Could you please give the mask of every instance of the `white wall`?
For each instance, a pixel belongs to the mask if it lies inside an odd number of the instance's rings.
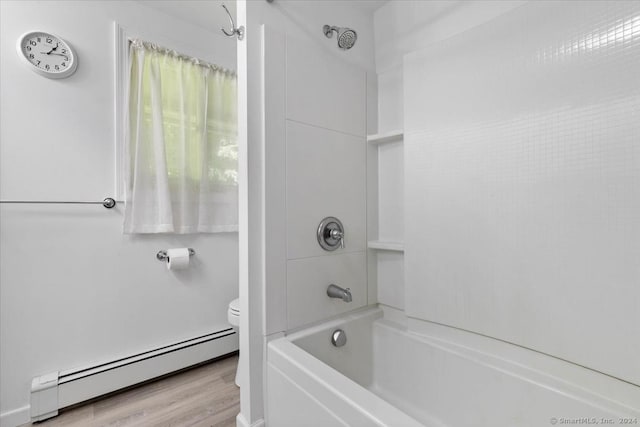
[[[237,234],[178,236],[122,236],[122,205],[110,211],[100,206],[1,205],[1,276],[0,413],[28,408],[30,379],[36,375],[118,357],[227,327],[226,308],[229,301],[237,296]],[[49,200],[98,200],[114,194],[114,19],[130,31],[231,68],[235,67],[235,42],[135,2],[53,2],[1,1],[1,46],[0,191],[2,199]],[[22,33],[36,29],[57,33],[71,43],[79,53],[79,68],[72,77],[58,81],[44,78],[27,69],[16,55],[15,42]],[[191,246],[198,252],[190,270],[179,273],[169,272],[154,256],[161,248]]]
[[[405,143],[406,315],[491,336],[570,361],[640,386],[640,322],[640,263],[640,123],[636,115],[640,104],[640,4],[636,2],[530,2],[472,30],[405,57],[404,68]]]

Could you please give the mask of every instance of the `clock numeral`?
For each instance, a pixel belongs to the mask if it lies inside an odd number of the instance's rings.
[[[66,65],[65,61],[64,63],[63,61],[61,64],[62,67],[65,67]]]
[[[62,49],[61,52],[62,54],[66,54],[67,52],[67,50],[66,49]]]
[[[46,64],[45,67],[45,69],[49,70],[50,68],[49,64]]]
[[[46,37],[46,42],[50,44],[52,43],[52,39],[48,37],[47,39]]]
[[[34,59],[34,55],[32,52],[30,55],[29,53],[29,58],[32,59]]]
[[[36,46],[36,42],[32,40],[29,41],[30,45],[35,46]]]
[[[41,62],[41,60],[37,60],[37,64],[35,65],[39,65]]]
[[[37,39],[38,44],[39,43],[41,42],[41,38],[39,36]]]
[[[57,70],[59,70],[59,66],[57,65],[56,64],[54,68]]]
[[[32,51],[31,46],[27,45],[26,48],[27,51],[31,51],[31,49]]]

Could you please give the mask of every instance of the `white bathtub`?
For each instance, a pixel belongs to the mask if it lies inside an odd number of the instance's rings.
[[[388,426],[393,427],[435,426],[509,427],[583,424],[640,425],[640,387],[595,372],[539,353],[493,339],[431,323],[407,319],[392,310],[373,308],[344,316],[339,319],[270,341],[267,352],[267,425],[274,427]],[[331,333],[338,327],[347,333],[347,345],[336,349],[330,342]]]

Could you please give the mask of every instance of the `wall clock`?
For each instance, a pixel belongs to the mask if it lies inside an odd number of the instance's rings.
[[[37,73],[46,77],[56,79],[65,78],[73,74],[77,68],[78,58],[76,53],[70,45],[60,37],[50,33],[39,31],[34,31],[23,34],[18,40],[17,45],[18,55],[26,62],[27,66]]]

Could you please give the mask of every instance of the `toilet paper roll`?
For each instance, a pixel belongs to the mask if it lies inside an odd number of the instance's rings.
[[[167,270],[176,270],[185,269],[188,267],[190,259],[189,252],[189,248],[175,248],[167,250]]]

